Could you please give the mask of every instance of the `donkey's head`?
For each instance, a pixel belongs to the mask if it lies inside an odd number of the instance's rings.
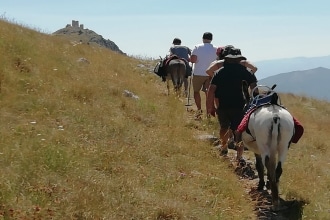
[[[256,107],[261,105],[264,104],[281,105],[281,103],[278,94],[273,90],[276,86],[276,84],[275,84],[271,87],[260,85],[255,86],[252,90],[250,94],[249,91],[249,86],[247,82],[248,81],[243,80],[242,83],[242,94],[245,101],[244,111],[246,111],[252,106]]]

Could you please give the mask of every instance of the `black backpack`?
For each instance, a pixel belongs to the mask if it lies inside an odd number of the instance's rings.
[[[165,77],[166,79],[165,64],[164,66],[165,59],[162,59],[160,56],[160,59],[156,64],[154,68],[154,73],[160,77],[161,77],[164,82]]]

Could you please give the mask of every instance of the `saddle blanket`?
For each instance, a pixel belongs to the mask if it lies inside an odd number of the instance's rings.
[[[185,62],[185,59],[183,58],[181,58],[176,55],[172,55],[166,58],[165,59],[165,63],[164,61],[165,66],[167,66],[171,60],[177,59],[181,60]]]
[[[294,126],[295,130],[294,134],[291,140],[292,143],[297,143],[303,134],[304,133],[304,129],[301,123],[294,117],[293,118],[294,122]],[[248,125],[249,120],[251,113],[257,109],[257,107],[256,107],[254,108],[253,108],[246,113],[237,129],[237,131],[241,133],[246,130],[246,129]]]

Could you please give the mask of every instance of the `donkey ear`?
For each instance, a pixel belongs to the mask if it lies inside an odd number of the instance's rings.
[[[245,101],[245,102],[249,102],[250,99],[249,90],[248,91],[249,86],[248,82],[246,80],[242,80],[241,85],[242,83],[242,94]]]
[[[245,92],[247,91],[248,92],[249,85],[247,81],[246,80],[242,80],[241,84],[242,82],[242,91]]]

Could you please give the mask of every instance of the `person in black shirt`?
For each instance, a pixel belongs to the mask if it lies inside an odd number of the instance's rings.
[[[246,81],[252,90],[257,84],[257,78],[243,66],[240,63],[241,60],[246,60],[246,58],[241,55],[241,51],[237,48],[230,49],[229,55],[225,56],[223,67],[216,72],[212,78],[207,97],[207,113],[215,117],[216,112],[220,126],[220,132],[219,132],[221,144],[220,155],[226,155],[228,152],[228,146],[227,141],[232,131],[234,134],[238,126],[243,118],[244,114],[243,110],[245,102],[242,92],[242,81]],[[214,100],[216,97],[220,101],[217,110],[214,104]],[[237,142],[237,135],[235,135],[235,139]]]

